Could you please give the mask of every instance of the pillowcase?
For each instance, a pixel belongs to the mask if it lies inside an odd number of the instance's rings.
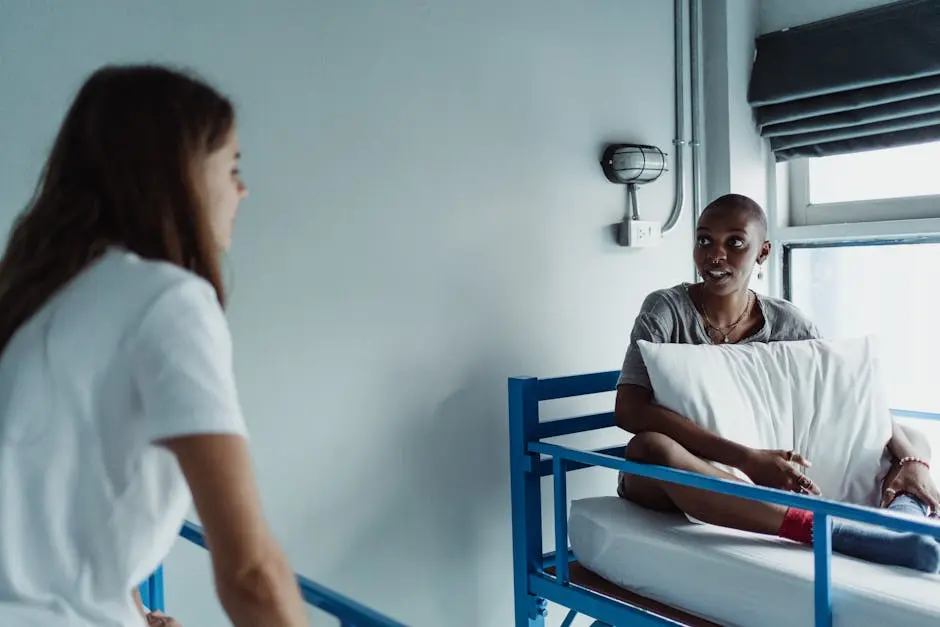
[[[755,448],[795,450],[814,465],[801,470],[818,485],[824,498],[861,505],[878,506],[881,497],[880,484],[891,463],[885,448],[892,435],[892,422],[879,371],[875,337],[867,336],[848,339],[820,339],[783,342],[711,345],[668,344],[637,341],[650,377],[656,402],[724,438]],[[741,471],[714,464],[746,481],[751,482]]]

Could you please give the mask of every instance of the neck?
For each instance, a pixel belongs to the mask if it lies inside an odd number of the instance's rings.
[[[728,294],[721,295],[710,293],[703,289],[699,289],[699,299],[701,304],[712,323],[720,327],[724,327],[732,324],[739,319],[750,299],[749,290],[745,289]]]

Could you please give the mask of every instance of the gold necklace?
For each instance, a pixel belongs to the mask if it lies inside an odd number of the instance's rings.
[[[723,329],[712,323],[703,304],[702,313],[707,327],[719,333],[723,339],[723,343],[729,343],[729,335],[742,321],[744,319],[750,308],[752,300],[752,293],[748,290],[746,304],[738,318],[730,325],[724,329]]]

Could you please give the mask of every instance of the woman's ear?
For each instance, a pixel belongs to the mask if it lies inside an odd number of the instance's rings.
[[[757,263],[762,264],[768,259],[772,248],[772,245],[770,241],[764,241],[761,246],[760,251],[757,257]]]

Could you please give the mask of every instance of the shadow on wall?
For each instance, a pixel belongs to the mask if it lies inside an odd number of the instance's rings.
[[[467,369],[464,385],[429,407],[418,409],[424,415],[388,416],[388,422],[404,427],[367,463],[372,477],[345,501],[368,501],[368,515],[359,516],[359,529],[349,531],[345,548],[333,553],[335,560],[314,576],[402,621],[420,627],[447,616],[451,625],[480,627],[493,616],[483,617],[479,608],[493,605],[493,595],[511,598],[511,550],[509,541],[508,434],[506,419],[506,379],[495,364],[506,364],[508,360],[493,356]],[[343,516],[344,508],[326,511],[312,506],[306,522],[320,528],[317,518]],[[499,551],[500,563],[482,563],[484,557],[492,560],[493,550]],[[488,577],[483,588],[482,573],[499,573]]]

